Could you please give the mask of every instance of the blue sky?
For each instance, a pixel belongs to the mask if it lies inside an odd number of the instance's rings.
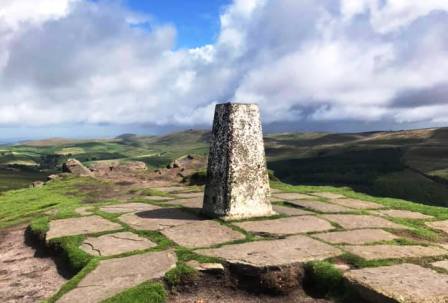
[[[114,0],[2,0],[0,13],[0,141],[13,138],[78,137],[114,136],[126,132],[155,134],[174,130],[211,127],[215,104],[229,101],[255,103],[260,106],[264,128],[268,131],[360,131],[441,126],[448,125],[448,2],[440,0],[411,1],[393,0]]]
[[[190,48],[199,47],[203,45],[213,43],[219,33],[219,16],[225,6],[230,5],[230,0],[123,0],[130,9],[148,14],[154,17],[156,23],[171,23],[175,25],[178,33],[176,46],[180,48]]]

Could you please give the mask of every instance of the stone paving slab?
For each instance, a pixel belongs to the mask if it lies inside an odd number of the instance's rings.
[[[273,196],[272,197],[282,200],[282,201],[287,200],[287,201],[292,200],[309,200],[316,199],[315,197],[308,195],[300,193],[276,193],[271,195]]]
[[[167,201],[175,199],[173,197],[159,196],[145,196],[144,198],[145,200],[154,201]]]
[[[157,246],[156,244],[151,241],[147,239],[130,232],[121,232],[119,233],[109,234],[98,237],[90,237],[84,240],[84,241],[80,248],[86,252],[92,255],[99,256],[109,256],[116,255],[137,250],[142,250],[151,248]]]
[[[313,214],[312,212],[301,209],[294,207],[288,207],[280,205],[273,205],[273,210],[278,213],[290,216],[309,215]]]
[[[99,216],[93,215],[95,216],[88,216],[77,218],[62,219],[58,220],[50,221],[49,226],[49,230],[46,235],[46,239],[48,240],[61,237],[95,233],[122,229],[122,226],[119,224],[111,222]]]
[[[298,217],[292,217],[277,219],[270,220],[250,221],[238,223],[233,224],[247,231],[255,233],[263,233],[281,235],[287,235],[312,232],[325,231],[335,229],[329,222],[314,216],[300,216]]]
[[[146,281],[162,278],[169,270],[175,267],[176,263],[176,257],[174,253],[170,251],[164,251],[160,252],[154,252],[122,258],[118,258],[101,261],[98,267],[91,272],[79,283],[77,287],[66,294],[56,302],[61,303],[97,303],[114,296],[127,289],[138,285]]]
[[[409,245],[369,245],[365,246],[345,246],[342,248],[353,254],[357,255],[366,260],[387,259],[399,259],[403,258],[426,257],[432,257],[437,256],[448,255],[448,251],[445,250],[438,247],[427,246]]]
[[[92,215],[92,211],[91,213],[92,207],[88,206],[83,206],[85,207],[80,207],[75,209],[75,212],[82,216],[85,216]]]
[[[170,204],[173,204],[190,208],[197,208],[201,209],[203,205],[203,200],[202,198],[194,197],[193,198],[183,199],[181,199],[170,201]]]
[[[383,218],[373,216],[369,215],[351,215],[349,214],[345,215],[339,214],[341,215],[336,214],[334,215],[322,215],[322,217],[328,220],[336,223],[346,229],[353,229],[376,228],[380,228],[403,229],[409,229],[408,227],[398,224],[394,223]]]
[[[197,253],[208,256],[221,258],[233,264],[244,264],[262,268],[266,267],[288,265],[313,261],[322,260],[342,254],[341,250],[329,245],[302,235],[288,237],[287,239],[276,240],[258,241],[240,244],[228,245],[219,248],[211,249],[202,249],[197,251]]]
[[[318,201],[303,200],[301,201],[288,201],[288,203],[301,207],[309,209],[323,213],[338,213],[351,212],[356,211],[353,209],[329,203],[322,202]]]
[[[173,194],[178,198],[201,198],[203,201],[204,195],[204,193],[202,192],[187,192],[189,193],[185,193]]]
[[[214,221],[208,220],[206,221],[200,221],[184,225],[177,226],[165,229],[161,232],[168,238],[180,245],[189,248],[194,248],[207,247],[227,242],[245,239],[244,235]]]
[[[171,186],[167,187],[160,187],[150,188],[154,190],[163,192],[168,193],[172,193],[185,191],[185,190],[189,188],[182,186]]]
[[[119,220],[138,230],[162,230],[171,227],[191,223],[200,220],[197,216],[177,208],[161,208],[148,211],[125,214],[119,217]]]
[[[275,189],[271,188],[270,190],[271,194],[279,193],[283,192],[281,190],[277,189]]]
[[[362,229],[360,230],[341,231],[335,232],[331,232],[312,235],[315,237],[327,242],[334,244],[350,244],[355,245],[360,244],[364,244],[382,241],[389,241],[400,238],[390,233],[380,229]]]
[[[346,207],[363,210],[376,209],[380,209],[385,207],[383,205],[371,202],[354,199],[351,199],[346,198],[342,199],[332,199],[328,202]]]
[[[341,194],[329,192],[314,192],[309,194],[316,196],[327,199],[336,199],[345,198],[345,196]]]
[[[446,233],[448,233],[448,220],[444,220],[446,221],[439,221],[431,222],[427,222],[426,225],[434,229],[440,230]]]
[[[362,297],[370,302],[375,303],[444,303],[448,302],[448,275],[438,273],[433,270],[412,264],[400,264],[398,265],[362,269],[349,271],[345,275],[346,280],[357,290]]]
[[[101,207],[100,210],[106,212],[111,213],[115,213],[117,214],[134,212],[141,211],[148,211],[153,210],[161,208],[159,207],[154,205],[142,203],[125,203],[121,204],[118,204]]]
[[[448,271],[448,260],[442,260],[444,261],[440,261],[432,263],[431,265],[435,267],[443,269],[447,271]]]
[[[375,214],[397,218],[410,219],[432,219],[433,217],[416,212],[405,210],[377,210],[379,211],[375,211]]]

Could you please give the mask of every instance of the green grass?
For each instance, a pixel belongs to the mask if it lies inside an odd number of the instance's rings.
[[[169,285],[167,286],[174,287],[182,283],[187,283],[191,281],[197,276],[198,272],[194,269],[182,262],[178,262],[176,267],[166,273],[164,278],[166,283]]]
[[[71,236],[69,237],[64,237],[55,239],[51,239],[48,244],[50,250],[56,254],[58,258],[60,258],[65,265],[68,270],[73,273],[77,273],[83,269],[94,257],[85,252],[79,248],[83,242],[85,238],[84,236]]]
[[[131,288],[109,299],[103,301],[102,303],[165,303],[167,296],[166,291],[164,287],[161,283],[157,283],[145,282],[133,288]]]
[[[304,283],[307,288],[313,292],[311,293],[317,294],[321,297],[333,297],[342,296],[344,293],[344,285],[343,276],[341,272],[331,263],[326,261],[318,261],[314,262],[310,262],[305,265],[305,279]]]

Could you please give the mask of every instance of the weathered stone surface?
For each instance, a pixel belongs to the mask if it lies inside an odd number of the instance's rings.
[[[252,221],[237,223],[234,224],[245,230],[256,233],[266,233],[271,234],[286,235],[311,232],[326,231],[334,229],[332,225],[329,222],[314,216],[302,216],[298,217],[294,217],[277,219],[272,220]]]
[[[149,253],[127,257],[106,260],[101,262],[97,268],[91,272],[79,283],[77,287],[63,296],[57,303],[76,303],[80,302],[87,303],[98,303],[127,289],[138,285],[146,281],[162,278],[166,272],[175,267],[176,261],[175,253],[168,251]]]
[[[277,240],[259,241],[232,245],[228,245],[214,249],[207,249],[197,250],[198,253],[203,255],[222,258],[233,264],[244,264],[259,267],[266,267],[288,265],[306,262],[316,260],[321,260],[336,256],[342,253],[340,250],[329,245],[302,235],[298,235],[289,237],[285,239]]]
[[[92,215],[91,211],[92,209],[92,207],[91,207],[85,206],[87,207],[80,207],[76,209],[75,208],[75,212],[82,216],[85,216]]]
[[[389,241],[400,238],[390,233],[380,229],[363,229],[361,230],[355,230],[335,232],[324,233],[312,235],[315,237],[327,242],[334,244],[364,244],[376,242],[381,241]]]
[[[431,222],[427,222],[426,225],[434,229],[437,229],[442,231],[446,233],[448,233],[448,220],[444,220],[446,221],[439,221]]]
[[[272,194],[277,193],[283,192],[281,190],[272,188],[271,187],[270,191]]]
[[[208,220],[206,221],[200,221],[185,225],[176,226],[162,230],[163,234],[170,239],[180,245],[189,248],[193,248],[206,247],[236,240],[240,240],[246,238],[242,234],[218,223],[214,221]]]
[[[190,208],[202,208],[203,203],[203,199],[196,197],[194,198],[183,199],[175,200],[171,201],[170,204],[173,204],[182,206]]]
[[[341,194],[329,192],[312,192],[314,193],[309,193],[311,194],[315,196],[316,196],[327,199],[336,199],[345,198],[345,196]]]
[[[42,181],[35,181],[29,186],[32,188],[40,188],[44,186],[46,184]]]
[[[173,200],[173,198],[172,197],[160,196],[145,196],[144,198],[145,200],[154,201],[166,201]]]
[[[432,263],[431,265],[434,267],[440,268],[445,270],[448,271],[448,260],[442,260],[444,261],[440,261]]]
[[[404,229],[408,229],[408,227],[398,224],[394,223],[382,218],[368,215],[355,215],[345,214],[347,215],[339,214],[340,215],[334,214],[336,215],[323,215],[323,217],[328,220],[336,223],[346,229],[352,229],[375,228],[381,228]]]
[[[357,209],[367,210],[370,209],[379,209],[384,208],[384,206],[376,203],[365,201],[355,199],[351,199],[345,198],[347,199],[333,199],[328,202],[335,204],[336,204],[347,207]]]
[[[84,241],[80,248],[86,252],[92,255],[101,256],[109,256],[116,255],[137,250],[142,250],[154,247],[157,245],[151,241],[147,239],[130,232],[121,232],[119,233],[109,234],[98,237],[90,237],[84,240]]]
[[[281,200],[288,200],[286,201],[293,200],[305,200],[316,199],[316,197],[300,193],[277,193],[272,195],[274,197]]]
[[[317,201],[309,200],[304,200],[300,201],[288,201],[288,203],[301,207],[309,209],[323,213],[335,213],[352,212],[356,210],[334,204]]]
[[[273,210],[278,213],[281,214],[292,216],[304,215],[308,215],[313,214],[312,212],[297,208],[293,207],[289,207],[278,205],[273,205]]]
[[[165,187],[160,187],[152,188],[155,190],[167,193],[175,193],[182,192],[188,189],[188,187],[182,186],[169,186]]]
[[[153,205],[142,203],[124,203],[122,204],[118,204],[101,207],[100,210],[105,212],[112,213],[118,213],[116,214],[134,212],[144,211],[148,211],[153,210],[161,208],[160,207]]]
[[[162,230],[171,227],[185,224],[192,223],[200,219],[194,215],[177,208],[159,208],[153,210],[141,212],[131,213],[125,214],[119,217],[119,220],[138,230]]]
[[[204,193],[202,192],[190,192],[186,193],[182,193],[176,194],[174,195],[178,198],[199,198],[203,199],[204,197]]]
[[[218,273],[224,273],[224,269],[225,270],[223,265],[219,263],[199,263],[198,261],[192,260],[187,262],[187,265],[201,272]]]
[[[208,180],[205,190],[204,204],[202,211],[205,215],[227,219],[238,219],[254,217],[267,216],[274,214],[269,198],[270,191],[258,105],[252,104],[228,104],[217,104],[215,113],[211,144],[208,163]]]
[[[390,266],[352,270],[345,274],[345,277],[348,281],[367,302],[378,303],[444,303],[448,302],[448,275],[440,274],[430,269],[425,268],[412,264],[402,264]]]
[[[97,216],[88,216],[84,217],[64,219],[51,221],[49,224],[49,230],[46,235],[47,240],[60,237],[77,235],[95,233],[107,231],[118,230],[122,228],[122,226],[116,223],[111,222],[101,217]]]
[[[416,212],[404,210],[379,210],[374,213],[384,216],[387,216],[396,218],[413,219],[429,219],[433,218],[433,217]]]
[[[435,256],[448,255],[448,251],[442,249],[437,247],[430,247],[414,245],[370,245],[366,246],[344,246],[344,249],[367,260],[384,259],[398,259],[402,258],[425,257],[430,257]]]
[[[68,159],[62,166],[62,171],[64,172],[73,174],[79,176],[93,176],[92,172],[79,161],[75,159]]]

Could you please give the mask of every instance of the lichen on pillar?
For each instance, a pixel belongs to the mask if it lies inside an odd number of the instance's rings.
[[[249,218],[254,217],[269,216],[274,214],[270,200],[270,190],[265,155],[259,108],[256,104],[225,103],[216,105],[212,133],[212,139],[209,156],[206,185],[202,213],[206,216],[228,220]]]

